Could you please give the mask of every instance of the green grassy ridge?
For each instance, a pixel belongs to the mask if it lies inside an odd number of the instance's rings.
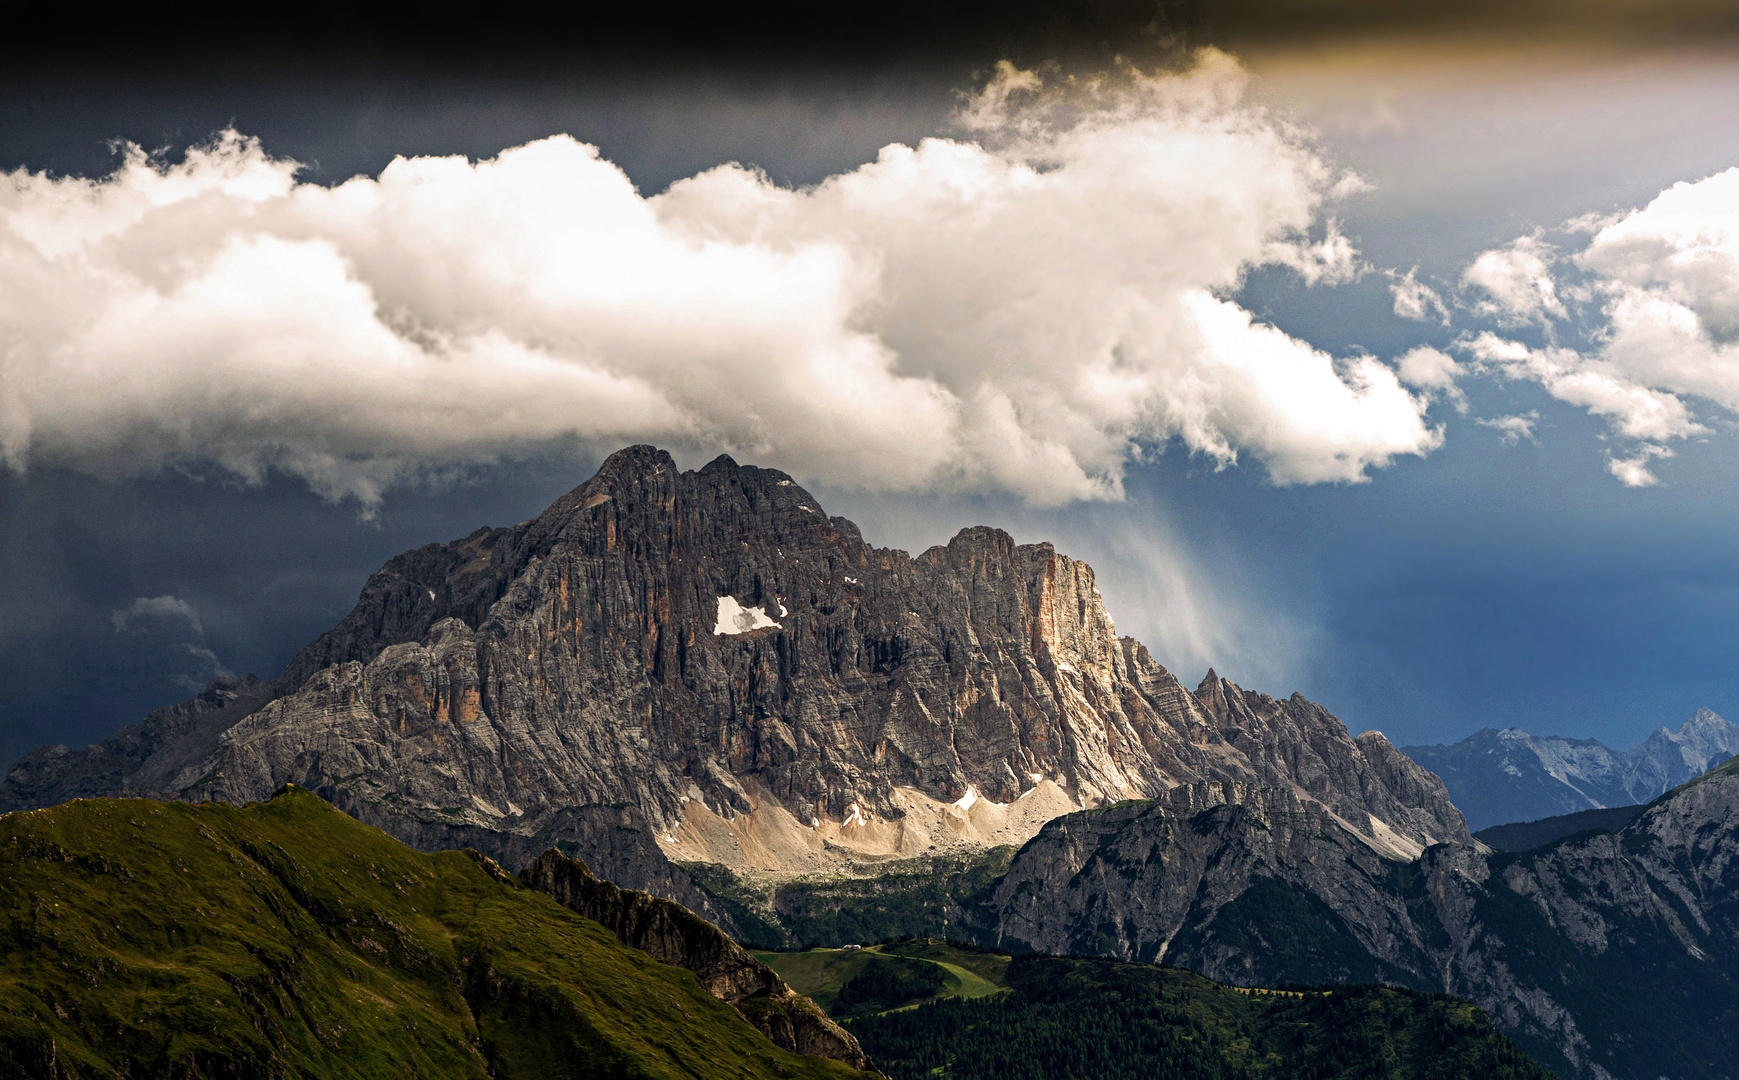
[[[0,1074],[24,1077],[331,1078],[422,1077],[821,1078],[860,1075],[835,1062],[780,1051],[685,972],[621,945],[603,927],[514,882],[490,863],[459,852],[422,854],[348,817],[307,791],[290,789],[270,801],[243,807],[94,799],[0,817]]]
[[[791,988],[811,998],[836,1018],[852,1014],[848,988],[860,980],[874,982],[873,967],[915,961],[927,963],[940,971],[940,979],[933,992],[899,1003],[900,1009],[931,1000],[980,997],[999,992],[1005,985],[1001,977],[1009,962],[1008,956],[964,950],[948,944],[927,939],[914,939],[853,950],[817,949],[800,952],[755,952],[756,957],[775,969]]]
[[[846,1022],[891,1080],[1278,1080],[1548,1080],[1554,1075],[1530,1059],[1475,1006],[1447,996],[1367,986],[1338,986],[1327,992],[1263,992],[1227,987],[1186,971],[1118,961],[1028,956],[1014,957],[1005,971],[1009,992],[975,999],[957,998]]]
[[[1010,955],[993,950],[954,941],[938,941],[932,938],[917,938],[881,945],[882,951],[898,955],[932,960],[945,965],[963,968],[997,989],[1006,987],[1006,972],[1011,959]]]
[[[862,971],[865,966],[875,960],[872,950],[852,950],[823,948],[796,952],[753,951],[754,956],[774,969],[794,991],[810,998],[829,1013],[843,986]]]

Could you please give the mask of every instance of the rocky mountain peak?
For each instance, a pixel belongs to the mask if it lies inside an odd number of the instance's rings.
[[[1445,746],[1414,746],[1402,748],[1409,757],[1444,778],[1458,806],[1463,807],[1475,829],[1587,810],[1645,803],[1739,753],[1739,728],[1703,707],[1674,731],[1663,725],[1642,742],[1624,751],[1615,751],[1597,740],[1532,735],[1518,728],[1482,729],[1457,744]]]
[[[1223,680],[1211,666],[1194,692],[1194,697],[1204,711],[1215,720],[1222,722],[1226,719],[1230,709]]]
[[[573,807],[627,803],[669,856],[754,868],[816,868],[1022,842],[1061,812],[1208,785],[1217,795],[1278,786],[1332,813],[1360,835],[1401,853],[1466,832],[1435,780],[1375,744],[1354,743],[1338,719],[1298,695],[1284,701],[1244,690],[1212,673],[1192,695],[1136,641],[1118,636],[1089,567],[1046,544],[1018,545],[1002,530],[974,526],[918,556],[870,545],[786,474],[721,458],[685,473],[665,451],[639,445],[612,454],[595,475],[532,520],[404,553],[370,577],[353,612],[296,656],[279,679],[242,704],[203,710],[167,755],[145,742],[103,757],[102,780],[79,783],[180,798],[260,799],[288,780],[313,788],[368,820],[428,843],[443,828],[532,838]],[[74,754],[33,760],[4,795],[15,806],[63,789],[96,759]]]

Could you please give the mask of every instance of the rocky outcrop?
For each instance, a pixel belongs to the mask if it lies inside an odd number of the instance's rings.
[[[1211,782],[1243,789],[1282,788],[1331,815],[1378,850],[1401,853],[1467,834],[1436,780],[1300,697],[1276,701],[1213,677],[1192,695],[1136,641],[1118,636],[1087,567],[1045,545],[1017,545],[1002,531],[975,527],[917,556],[867,545],[851,522],[831,517],[786,475],[719,459],[698,472],[680,472],[667,453],[638,446],[613,455],[595,476],[531,521],[408,552],[371,577],[356,608],[249,702],[202,715],[172,746],[32,755],[0,789],[0,805],[23,808],[77,790],[247,802],[294,781],[418,845],[469,843],[511,862],[576,807],[627,803],[665,856],[755,869],[825,869],[893,856],[939,855],[1025,840],[1056,814]]]
[[[7,809],[30,809],[58,805],[76,798],[104,797],[160,796],[183,770],[207,758],[223,732],[277,696],[278,682],[264,682],[251,676],[244,679],[224,677],[213,680],[202,693],[175,705],[153,711],[140,723],[127,726],[102,743],[77,751],[61,744],[37,749],[15,764],[0,787],[0,805]]]
[[[1106,955],[1190,967],[1218,980],[1253,986],[1300,982],[1420,980],[1432,967],[1416,946],[1422,937],[1407,898],[1392,887],[1396,867],[1408,864],[1399,855],[1384,855],[1319,805],[1284,789],[1240,789],[1201,783],[1155,801],[1065,816],[1052,822],[1019,853],[988,899],[993,944],[1059,954]]]
[[[665,856],[643,814],[631,804],[597,804],[565,808],[550,815],[535,833],[527,834],[391,814],[377,804],[355,799],[347,789],[335,787],[319,793],[351,816],[391,832],[410,845],[424,851],[475,849],[509,867],[523,867],[544,851],[555,850],[597,866],[624,888],[642,890],[673,901],[713,922],[735,937],[742,932],[730,916],[681,869]]]
[[[643,951],[658,961],[692,971],[707,992],[728,1003],[779,1047],[795,1052],[834,1059],[864,1071],[874,1067],[853,1036],[831,1020],[813,1001],[792,991],[772,969],[755,958],[715,926],[677,903],[595,877],[586,865],[551,849],[536,858],[519,873],[522,885],[546,893],[576,913],[605,925],[623,944]]]
[[[1053,821],[1021,851],[977,913],[980,937],[1006,947],[1160,960],[1240,984],[1377,980],[1464,996],[1481,1005],[1534,1055],[1563,1074],[1594,1080],[1733,1075],[1739,1071],[1739,979],[1739,919],[1734,915],[1739,876],[1739,764],[1730,764],[1665,796],[1616,833],[1572,836],[1544,849],[1512,854],[1464,843],[1435,844],[1412,861],[1381,854],[1324,808],[1281,790],[1239,790],[1199,784],[1148,802],[1072,814]]]
[[[1530,821],[1591,809],[1644,804],[1739,753],[1739,728],[1704,707],[1675,731],[1660,727],[1645,742],[1618,752],[1595,740],[1532,735],[1517,729],[1484,729],[1455,744],[1403,747],[1402,752],[1443,778],[1456,804],[1466,812],[1471,828],[1480,829],[1511,822]]]

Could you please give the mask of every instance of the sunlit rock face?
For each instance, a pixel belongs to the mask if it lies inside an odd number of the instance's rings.
[[[1087,565],[991,528],[973,528],[917,556],[867,545],[850,521],[831,517],[785,474],[719,459],[697,472],[681,472],[666,452],[639,446],[614,454],[595,476],[531,521],[408,552],[371,577],[354,612],[297,656],[277,682],[180,712],[88,752],[37,752],[7,780],[7,801],[22,806],[105,790],[242,801],[263,798],[288,780],[324,792],[352,812],[422,844],[549,833],[566,807],[627,803],[646,839],[668,855],[750,868],[800,869],[1025,841],[1057,814],[1208,782],[1280,791],[1335,818],[1383,855],[1410,859],[1429,844],[1468,836],[1440,783],[1371,735],[1355,743],[1337,718],[1297,696],[1280,702],[1212,677],[1192,695],[1136,641],[1117,636]]]

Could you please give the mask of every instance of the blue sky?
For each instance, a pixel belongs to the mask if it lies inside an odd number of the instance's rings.
[[[1039,498],[1007,480],[877,491],[837,469],[811,483],[829,511],[857,519],[870,541],[915,550],[980,521],[1009,528],[1022,542],[1046,539],[1095,565],[1112,615],[1192,685],[1209,664],[1248,687],[1318,699],[1356,730],[1379,727],[1400,743],[1452,741],[1486,725],[1601,739],[1624,747],[1704,706],[1739,714],[1731,661],[1739,641],[1739,573],[1733,569],[1735,459],[1730,412],[1689,396],[1704,432],[1666,442],[1675,456],[1650,461],[1654,486],[1622,487],[1607,467],[1622,442],[1608,421],[1547,393],[1539,381],[1496,366],[1458,381],[1467,413],[1440,398],[1426,415],[1443,445],[1362,469],[1367,482],[1276,484],[1252,442],[1231,466],[1176,439],[1153,441],[1122,467],[1122,501]],[[1739,66],[1720,53],[1561,50],[1519,52],[1288,50],[1248,50],[1253,96],[1302,126],[1318,160],[1364,177],[1372,190],[1334,198],[1313,214],[1312,238],[1334,218],[1366,269],[1351,280],[1306,285],[1296,269],[1258,268],[1225,296],[1264,323],[1339,359],[1367,353],[1386,363],[1423,344],[1470,362],[1471,336],[1490,328],[1539,350],[1555,343],[1592,354],[1609,331],[1594,304],[1525,326],[1501,326],[1468,310],[1483,296],[1459,278],[1475,257],[1538,230],[1566,256],[1590,241],[1560,228],[1568,218],[1640,208],[1666,188],[1739,163]],[[94,741],[222,670],[273,675],[293,651],[342,616],[368,572],[397,551],[531,516],[590,474],[602,446],[555,436],[505,456],[395,474],[372,509],[302,473],[268,467],[251,480],[197,455],[135,468],[136,447],[36,457],[0,477],[0,757],[46,742]],[[231,125],[275,156],[314,164],[303,177],[327,185],[404,155],[458,153],[477,158],[561,132],[595,144],[647,194],[727,160],[758,165],[780,186],[812,184],[873,159],[880,146],[948,133],[963,92],[984,85],[986,59],[905,71],[743,77],[669,72],[497,81],[356,75],[309,83],[280,78],[154,79],[121,93],[97,80],[72,93],[49,78],[16,85],[0,109],[0,166],[100,178],[113,167],[108,138],[179,150]],[[1416,267],[1452,308],[1449,326],[1397,316],[1386,270]],[[1531,437],[1511,438],[1477,421],[1534,414]],[[140,598],[177,597],[195,621],[168,604],[116,621]],[[692,467],[720,448],[699,441],[673,449]],[[1558,264],[1560,287],[1574,286],[1580,270]]]

